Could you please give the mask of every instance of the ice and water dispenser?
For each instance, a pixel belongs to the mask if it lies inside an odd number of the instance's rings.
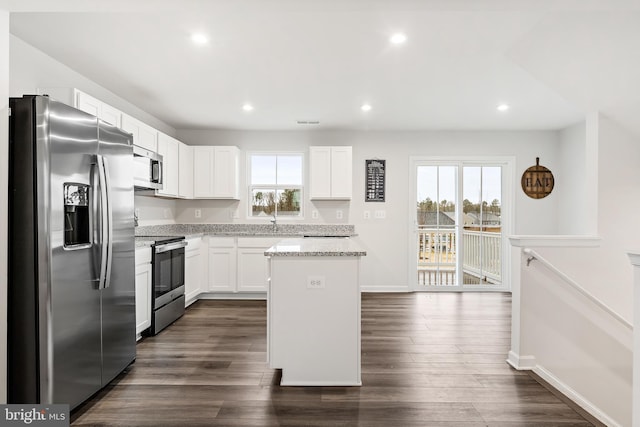
[[[74,183],[64,183],[64,215],[65,219],[64,238],[64,248],[74,248],[91,246],[90,217],[89,194],[89,185]]]

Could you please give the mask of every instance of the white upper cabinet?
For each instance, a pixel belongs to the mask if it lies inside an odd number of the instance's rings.
[[[83,92],[75,90],[76,96],[76,108],[98,117],[102,120],[117,127],[121,127],[121,123],[122,113],[118,110]]]
[[[117,109],[107,104],[102,103],[99,117],[104,121],[113,125],[121,129],[122,123],[122,113]]]
[[[194,190],[194,198],[229,199],[239,199],[239,148],[232,146],[193,146]]]
[[[329,200],[333,199],[348,200],[352,198],[352,147],[348,146],[337,146],[333,147],[324,146],[320,147],[310,147],[310,199],[320,199]]]
[[[213,187],[214,197],[230,199],[239,199],[239,148],[232,146],[221,146],[219,147],[214,147],[214,154]]]
[[[121,128],[127,132],[131,133],[133,136],[133,143],[141,147],[154,152],[158,152],[157,138],[158,140],[158,131],[150,126],[124,113],[122,115],[122,123]]]
[[[158,132],[158,153],[163,156],[163,190],[156,190],[156,195],[167,197],[178,197],[179,187],[179,146],[181,143],[177,140],[165,134]]]
[[[193,146],[193,153],[194,179],[194,198],[209,198],[213,192],[213,161],[214,151],[212,146]]]
[[[180,142],[179,145],[179,165],[178,169],[179,173],[178,183],[179,181],[178,197],[186,199],[192,199],[194,196],[194,160],[193,147],[192,147]]]
[[[100,116],[101,106],[102,102],[91,96],[85,93],[75,90],[76,108],[87,113],[98,117]]]
[[[122,112],[115,108],[75,88],[37,88],[37,94],[49,95],[51,99],[67,104],[87,113],[97,117],[104,121],[117,127],[121,127]]]

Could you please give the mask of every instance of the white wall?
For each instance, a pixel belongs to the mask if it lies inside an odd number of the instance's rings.
[[[335,217],[335,209],[344,210],[343,223],[355,224],[359,239],[369,253],[362,262],[362,280],[367,290],[406,290],[410,280],[407,264],[408,255],[410,182],[409,156],[465,157],[512,156],[516,158],[515,177],[519,187],[520,177],[524,170],[535,163],[536,156],[548,160],[544,163],[552,169],[556,167],[558,155],[558,134],[554,132],[397,132],[320,131],[302,132],[178,130],[178,138],[189,145],[235,145],[246,151],[302,151],[308,157],[308,147],[312,145],[351,145],[353,149],[353,199],[349,202],[319,201],[305,203],[306,222],[313,223],[310,210],[318,210],[320,214],[319,222],[339,222]],[[529,199],[517,188],[516,199],[515,232],[519,234],[554,234],[557,230],[557,198],[554,193],[542,200]],[[193,211],[198,208],[203,210],[201,222],[233,222],[229,217],[229,210],[239,209],[241,217],[235,222],[248,222],[246,216],[247,206],[245,196],[242,201],[178,201],[176,222],[197,222]],[[364,203],[365,178],[364,161],[373,157],[387,160],[387,194],[385,203]],[[363,211],[386,210],[386,220],[363,219]],[[243,169],[241,180],[244,186],[245,174]]]
[[[36,94],[38,88],[77,88],[167,134],[175,136],[175,129],[140,109],[119,96],[92,81],[15,36],[10,35],[10,96],[16,97],[28,94]]]
[[[531,267],[524,267],[521,272],[521,329],[522,355],[535,358],[534,371],[606,424],[612,426],[631,426],[632,362],[632,332],[566,284],[554,273],[534,261]],[[574,251],[592,251],[592,249],[574,249]]]
[[[586,222],[587,205],[586,201],[587,193],[585,175],[586,177],[586,124],[583,122],[567,128],[560,132],[559,158],[559,168],[554,171],[555,183],[554,191],[558,193],[558,234],[577,235],[587,234],[588,226]]]
[[[18,38],[12,35],[8,38],[10,56],[8,61],[2,61],[10,66],[9,96],[17,97],[26,94],[36,94],[38,88],[77,88],[138,119],[169,135],[175,135],[175,130],[166,124],[80,74]],[[147,225],[171,223],[175,222],[176,211],[174,202],[136,196],[136,205],[140,210],[141,225]]]
[[[570,289],[565,282],[535,261],[529,267],[523,266],[521,270],[521,303],[520,356],[534,356],[536,365],[558,381],[562,388],[567,388],[580,399],[607,423],[613,425],[631,425],[632,355],[632,332],[580,295]],[[628,250],[640,250],[640,222],[636,219],[640,208],[640,139],[609,119],[600,116],[596,143],[598,188],[586,186],[586,199],[596,196],[597,233],[601,238],[600,246],[592,248],[534,248],[540,254],[571,279],[628,321],[633,324],[633,270],[627,255]],[[595,155],[587,150],[587,157]]]
[[[9,87],[9,14],[6,7],[6,2],[0,0],[0,172],[0,218],[0,257],[0,403],[6,403],[6,384],[7,316],[7,242],[8,207],[7,203],[8,195],[8,178],[7,174],[8,168],[8,109]]]
[[[373,288],[405,290],[409,282],[407,267],[409,228],[409,156],[512,156],[516,158],[515,172],[517,181],[524,170],[535,163],[535,156],[546,160],[544,164],[554,170],[558,161],[558,136],[556,132],[316,132],[233,132],[184,130],[177,132],[178,138],[191,145],[235,145],[246,151],[257,150],[308,151],[309,145],[350,145],[354,147],[354,161],[353,200],[349,202],[306,202],[307,222],[312,222],[309,211],[316,210],[320,213],[318,222],[327,223],[339,222],[335,217],[336,208],[344,211],[344,218],[341,222],[355,224],[362,243],[370,252],[363,264],[363,282]],[[10,94],[17,96],[26,93],[34,93],[38,87],[76,87],[128,113],[171,135],[177,135],[172,129],[110,92],[17,38],[10,36]],[[145,225],[176,222],[195,222],[194,209],[201,208],[203,222],[232,222],[229,212],[239,210],[240,219],[235,222],[246,222],[246,195],[240,202],[228,201],[174,201],[136,196],[136,206],[140,211],[140,224]],[[520,191],[516,191],[515,232],[519,234],[552,234],[557,232],[557,197],[554,193],[542,200],[529,199]],[[382,204],[364,203],[364,159],[383,158],[387,160],[387,201]],[[363,220],[363,210],[386,210],[386,220]]]
[[[637,215],[640,210],[640,139],[628,132],[610,119],[601,117],[599,127],[598,173],[599,181],[597,190],[598,208],[598,234],[602,240],[599,248],[589,249],[578,249],[548,248],[540,249],[541,254],[551,260],[559,268],[591,293],[600,299],[629,321],[633,321],[632,298],[632,284],[633,270],[626,254],[629,249],[640,249],[640,222]]]
[[[135,208],[138,215],[139,223],[140,226],[167,224],[174,224],[180,221],[176,221],[177,213],[176,201],[172,199],[165,199],[152,196],[135,195]]]

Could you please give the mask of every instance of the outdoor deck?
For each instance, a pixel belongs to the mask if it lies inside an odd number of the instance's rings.
[[[462,253],[462,285],[501,285],[501,233],[493,231],[479,231],[463,230],[461,234],[462,238],[462,247],[459,246],[455,229],[447,230],[420,227],[418,234],[418,285],[423,286],[457,286],[456,267],[459,254]]]

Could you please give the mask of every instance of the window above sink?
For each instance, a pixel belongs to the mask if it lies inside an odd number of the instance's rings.
[[[303,174],[304,155],[300,153],[249,153],[248,158],[249,181],[248,196],[250,200],[248,218],[266,218],[278,217],[296,219],[303,219]]]

